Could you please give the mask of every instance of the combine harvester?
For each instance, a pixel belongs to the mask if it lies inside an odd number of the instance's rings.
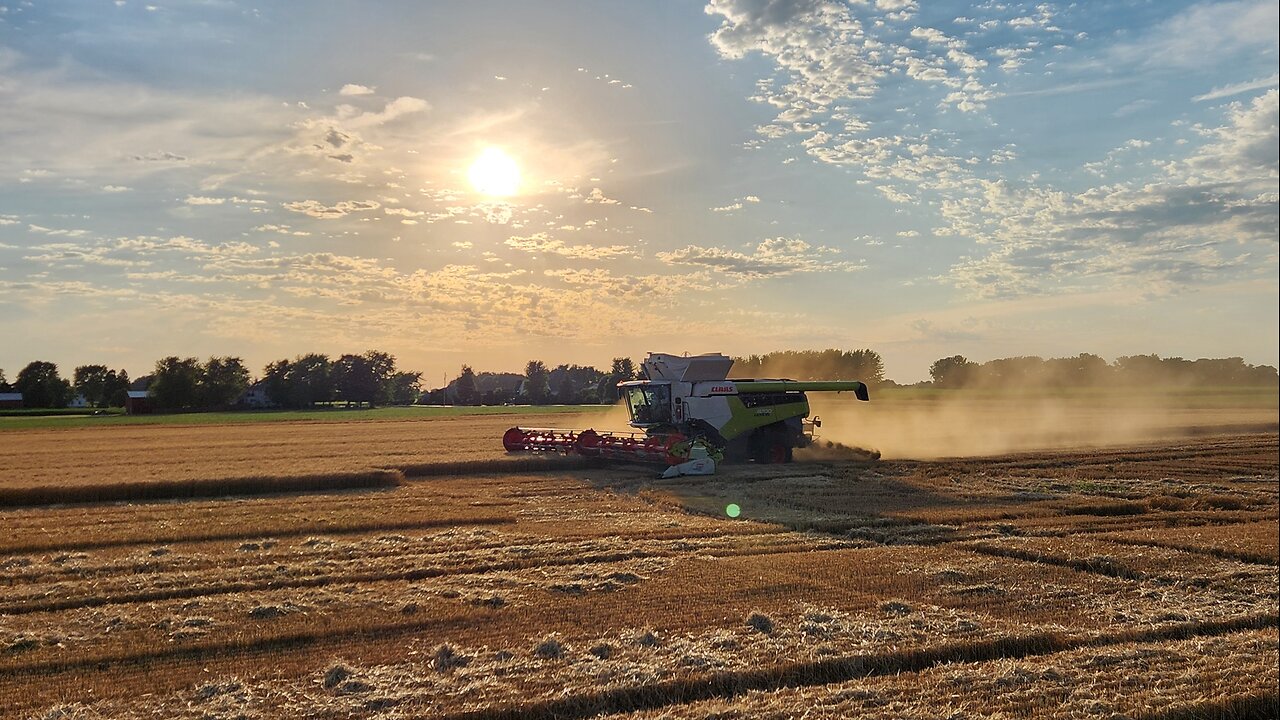
[[[794,449],[810,445],[821,419],[809,419],[808,391],[853,392],[859,400],[868,401],[867,385],[859,381],[797,381],[781,379],[727,379],[733,359],[717,353],[687,357],[652,352],[643,363],[644,380],[618,383],[630,415],[630,426],[642,432],[620,432],[513,427],[504,434],[503,445],[508,452],[556,453],[667,465],[664,477],[713,474],[718,461],[749,460],[759,463],[790,463]]]

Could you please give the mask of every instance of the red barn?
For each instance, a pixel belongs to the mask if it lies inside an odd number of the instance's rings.
[[[125,412],[128,414],[150,414],[153,410],[148,390],[128,390],[125,404]]]

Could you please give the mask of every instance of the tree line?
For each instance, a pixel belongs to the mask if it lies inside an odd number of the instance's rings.
[[[55,363],[34,360],[21,370],[12,384],[0,368],[0,392],[21,392],[26,408],[65,408],[79,394],[89,408],[124,407],[129,390],[146,390],[152,406],[162,410],[222,410],[237,406],[253,381],[249,370],[240,357],[211,357],[203,362],[194,357],[169,356],[156,362],[153,373],[131,381],[127,372],[96,364],[76,367],[71,380],[62,378]],[[326,355],[313,353],[269,363],[263,370],[264,403],[286,408],[308,408],[323,403],[343,402],[349,405],[371,406],[414,403],[421,397],[421,373],[398,370],[393,354],[372,350],[360,355],[346,354],[332,360]]]
[[[271,362],[264,369],[261,382],[267,404],[284,408],[308,408],[337,402],[355,406],[404,405],[415,403],[463,405],[615,403],[618,383],[642,377],[636,363],[627,357],[614,357],[607,373],[592,366],[562,364],[550,369],[542,360],[528,360],[522,373],[479,372],[464,364],[458,376],[444,387],[422,392],[421,373],[397,369],[395,356],[372,349],[360,355],[346,354],[333,359],[317,352]],[[930,380],[920,384],[943,388],[1051,388],[1077,386],[1276,386],[1280,381],[1276,367],[1249,365],[1241,357],[1190,360],[1154,355],[1123,356],[1110,363],[1095,354],[1083,353],[1072,357],[1047,359],[1037,356],[1002,358],[979,363],[958,355],[939,359],[930,366]],[[169,410],[223,409],[235,406],[251,383],[251,373],[239,357],[182,358],[171,356],[157,361],[153,373],[131,381],[127,372],[96,364],[76,367],[71,380],[61,378],[56,364],[40,360],[27,364],[11,384],[0,368],[0,392],[21,391],[26,407],[63,408],[79,393],[90,407],[122,407],[128,390],[148,390],[155,408]],[[830,349],[811,351],[782,351],[734,358],[732,377],[787,378],[799,380],[858,379],[872,386],[896,385],[884,376],[884,362],[876,351]]]
[[[1121,356],[1111,363],[1096,355],[1084,353],[1073,357],[1045,359],[1037,356],[1004,358],[978,363],[959,355],[938,359],[929,370],[933,386],[943,388],[1056,388],[1076,386],[1131,386],[1135,387],[1180,386],[1274,386],[1280,383],[1277,367],[1265,365],[1257,366],[1245,363],[1241,357],[1189,360],[1179,357],[1162,358],[1157,355]]]
[[[594,367],[574,364],[562,364],[550,369],[542,360],[531,360],[526,363],[523,374],[513,373],[477,372],[469,365],[463,365],[458,377],[444,387],[433,390],[424,395],[423,402],[430,404],[471,405],[499,405],[513,403],[536,405],[555,404],[607,404],[615,402],[618,398],[616,385],[620,382],[638,379],[642,376],[631,358],[614,357],[608,373]]]

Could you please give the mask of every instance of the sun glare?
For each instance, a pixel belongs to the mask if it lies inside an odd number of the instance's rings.
[[[468,172],[468,177],[473,187],[482,194],[493,196],[510,196],[517,192],[520,182],[520,171],[515,161],[499,148],[489,147],[472,164]]]

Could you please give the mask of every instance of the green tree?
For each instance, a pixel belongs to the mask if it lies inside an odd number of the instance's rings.
[[[374,350],[368,350],[363,356],[369,363],[377,387],[376,400],[377,404],[391,404],[394,393],[393,379],[396,373],[396,358],[392,354]]]
[[[597,383],[597,401],[601,403],[614,403],[620,398],[617,387],[617,383],[640,379],[641,376],[634,363],[629,357],[616,357],[612,359],[610,373]]]
[[[289,382],[291,364],[289,360],[285,359],[269,363],[263,370],[263,381],[265,385],[265,392],[270,402],[278,407],[290,407],[292,403]]]
[[[49,408],[64,408],[70,400],[72,391],[70,383],[60,377],[56,364],[44,361],[33,361],[20,371],[13,385],[14,390],[23,394],[23,403],[26,407]]]
[[[392,401],[394,405],[410,405],[416,403],[422,395],[421,382],[421,372],[399,371],[393,376],[391,383],[393,388]]]
[[[314,406],[316,403],[332,401],[335,391],[331,371],[331,363],[327,355],[313,353],[297,357],[290,365],[288,379],[290,406],[302,408]]]
[[[460,374],[455,383],[455,404],[460,405],[475,405],[478,399],[476,384],[476,376],[474,370],[468,365],[463,365],[461,369]]]
[[[109,372],[107,385],[105,392],[105,402],[108,407],[122,407],[126,404],[127,392],[130,387],[130,379],[126,370],[122,369],[117,373],[115,373],[113,378]]]
[[[201,401],[200,393],[203,370],[198,358],[181,358],[171,356],[157,361],[151,384],[148,389],[156,407],[164,409],[186,409],[198,407]]]
[[[383,396],[380,379],[374,365],[366,355],[356,355],[346,354],[339,357],[332,365],[332,380],[339,400],[344,401],[349,405],[353,403],[357,404],[368,403],[371,407],[381,400]]]
[[[935,386],[946,388],[961,387],[969,381],[978,365],[959,355],[940,359],[932,364],[929,371]]]
[[[11,387],[7,381],[3,369],[0,369],[0,392],[11,392]]]
[[[240,357],[210,357],[203,367],[200,378],[199,402],[202,407],[211,408],[224,408],[234,405],[250,384],[250,374]]]
[[[526,377],[523,394],[527,402],[534,405],[546,404],[551,394],[549,383],[549,372],[545,364],[538,360],[531,360],[526,365],[524,376]]]
[[[91,407],[103,407],[107,404],[109,388],[115,382],[115,373],[103,365],[88,365],[76,367],[73,374],[73,385],[75,389]]]

